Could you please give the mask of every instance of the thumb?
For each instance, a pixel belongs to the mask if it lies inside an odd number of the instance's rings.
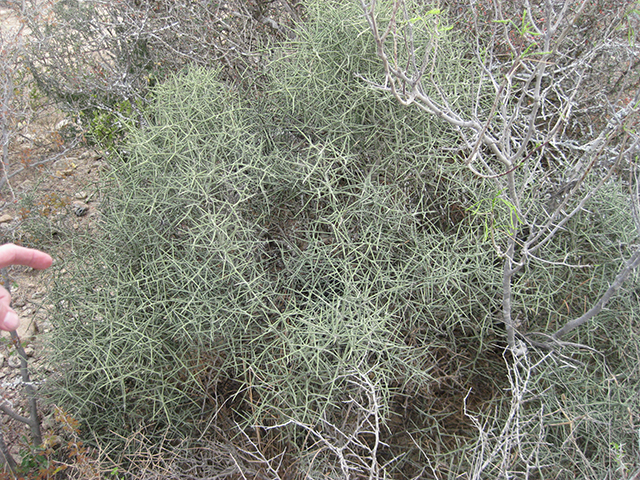
[[[0,330],[13,331],[17,329],[19,325],[19,318],[17,314],[13,309],[6,307],[6,312],[3,317],[0,317]],[[0,316],[2,313],[0,310]]]
[[[19,324],[19,320],[17,315],[15,311],[10,308],[11,298],[10,294],[4,287],[0,287],[0,330],[4,330],[9,331],[15,330]]]

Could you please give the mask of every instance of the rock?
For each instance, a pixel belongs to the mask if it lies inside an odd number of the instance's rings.
[[[19,368],[20,366],[20,359],[19,355],[16,354],[12,355],[8,358],[8,366],[12,368]]]
[[[33,345],[27,345],[24,349],[25,353],[29,358],[33,356],[35,352]]]
[[[37,328],[38,326],[38,332],[44,333],[48,333],[52,330],[52,326],[51,322],[44,320],[40,320],[38,323]]]
[[[86,150],[78,157],[81,159],[86,159],[90,157],[92,157],[93,160],[97,159],[101,157],[100,154],[94,151],[90,150]]]
[[[12,291],[12,294],[13,300],[12,304],[14,308],[18,307],[20,308],[25,307],[26,303],[26,301],[24,297],[18,297],[15,295],[15,291]]]
[[[68,158],[60,160],[54,163],[53,166],[55,169],[55,175],[59,177],[67,177],[73,175],[78,166],[76,163],[79,159],[75,157],[68,157]]]
[[[26,132],[28,133],[22,133],[19,138],[25,139],[23,140],[25,141],[20,143],[32,143],[36,140],[37,136],[35,134]]]
[[[64,119],[60,121],[55,125],[55,129],[56,131],[60,131],[69,127],[73,126],[73,122],[68,119]]]
[[[74,174],[74,169],[72,168],[67,168],[69,169],[60,170],[56,171],[56,176],[61,177],[65,177],[70,176]]]
[[[57,160],[52,164],[52,168],[56,170],[60,170],[66,168],[67,168],[67,162],[66,158],[62,158],[58,160]]]
[[[3,223],[7,223],[12,221],[13,219],[12,215],[4,214],[0,216],[0,224]]]
[[[43,445],[47,448],[52,449],[57,447],[62,444],[62,439],[60,436],[56,435],[47,435],[44,440]]]
[[[88,213],[89,207],[87,204],[79,201],[74,201],[71,207],[74,214],[79,217],[86,215]]]

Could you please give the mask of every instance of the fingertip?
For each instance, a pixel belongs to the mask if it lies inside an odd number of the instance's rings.
[[[33,268],[39,270],[47,269],[52,265],[53,261],[52,257],[48,254],[44,252],[37,250],[32,250],[32,256],[30,260],[25,263]]]
[[[13,331],[17,329],[19,325],[19,317],[14,311],[10,310],[5,316],[4,321],[0,325],[1,330],[9,331]]]
[[[47,254],[42,252],[43,255],[37,268],[40,269],[45,269],[49,268],[52,264],[53,260],[51,256]]]

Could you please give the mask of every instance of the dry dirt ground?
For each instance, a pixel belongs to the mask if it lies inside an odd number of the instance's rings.
[[[0,194],[0,237],[3,243],[10,241],[28,246],[35,246],[52,254],[55,260],[65,253],[63,249],[52,246],[40,246],[28,223],[36,220],[41,224],[49,222],[54,227],[59,222],[66,222],[75,230],[90,228],[95,222],[95,186],[102,160],[98,154],[81,146],[67,151],[56,160],[36,168],[27,167],[11,179],[11,189],[6,186]],[[32,380],[44,381],[51,372],[43,356],[39,335],[50,331],[49,311],[52,307],[47,295],[51,278],[51,273],[36,271],[27,267],[13,266],[8,269],[13,305],[22,320],[18,333],[28,356]],[[26,415],[24,396],[20,379],[19,359],[7,333],[3,332],[0,344],[0,394],[3,400],[13,406],[19,414]],[[21,437],[27,433],[25,426],[11,421],[1,413],[0,422],[5,438],[13,453],[17,453]],[[25,212],[25,207],[21,206],[25,201],[35,206],[36,211]],[[57,156],[56,152],[42,152],[42,155]],[[43,125],[39,133],[45,134],[47,126]],[[19,154],[20,146],[13,154]],[[49,205],[52,200],[56,202],[53,206]],[[84,214],[79,217],[76,212]]]
[[[55,244],[55,226],[62,224],[74,231],[90,228],[95,224],[99,173],[106,165],[101,154],[77,137],[73,138],[69,135],[72,125],[62,114],[53,108],[40,105],[33,115],[17,129],[14,124],[9,144],[8,167],[9,181],[0,189],[0,243],[12,242],[49,251],[54,257],[54,263],[65,251]],[[8,269],[13,305],[22,320],[18,333],[29,359],[30,376],[37,384],[43,382],[52,372],[42,354],[42,334],[50,330],[49,312],[52,306],[47,298],[52,273],[35,271],[26,267],[14,266]],[[0,341],[0,400],[22,415],[27,415],[18,357],[7,332],[3,332]],[[27,427],[0,413],[0,427],[10,451],[19,463],[19,452],[28,433]],[[0,1],[0,32],[5,40],[18,25],[9,6]],[[47,418],[48,412],[43,407],[44,426],[43,435],[54,433]],[[43,232],[43,238],[39,238],[39,232]]]

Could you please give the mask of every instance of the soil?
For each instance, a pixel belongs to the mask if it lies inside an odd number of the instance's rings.
[[[14,243],[47,251],[56,259],[64,255],[64,248],[55,243],[55,228],[62,223],[76,231],[95,227],[99,172],[106,164],[101,153],[86,144],[81,137],[69,133],[76,131],[72,122],[52,106],[26,104],[18,97],[12,105],[22,106],[19,117],[20,122],[8,123],[10,132],[7,162],[8,181],[0,190],[0,243]],[[43,355],[42,338],[52,328],[48,318],[52,306],[48,300],[51,272],[41,272],[20,265],[7,268],[13,307],[21,318],[21,325],[17,332],[29,360],[29,374],[37,386],[45,381],[53,372]],[[8,332],[2,332],[0,339],[0,394],[5,405],[9,405],[18,414],[28,416],[19,365],[19,359]],[[19,452],[24,446],[24,438],[30,438],[27,426],[0,413],[0,427],[5,441],[16,461],[20,462]],[[20,25],[13,13],[16,6],[3,2],[0,6],[0,32],[5,45],[15,37]],[[43,422],[43,437],[54,436],[48,410],[45,406],[41,411]],[[29,34],[23,30],[20,35]]]

